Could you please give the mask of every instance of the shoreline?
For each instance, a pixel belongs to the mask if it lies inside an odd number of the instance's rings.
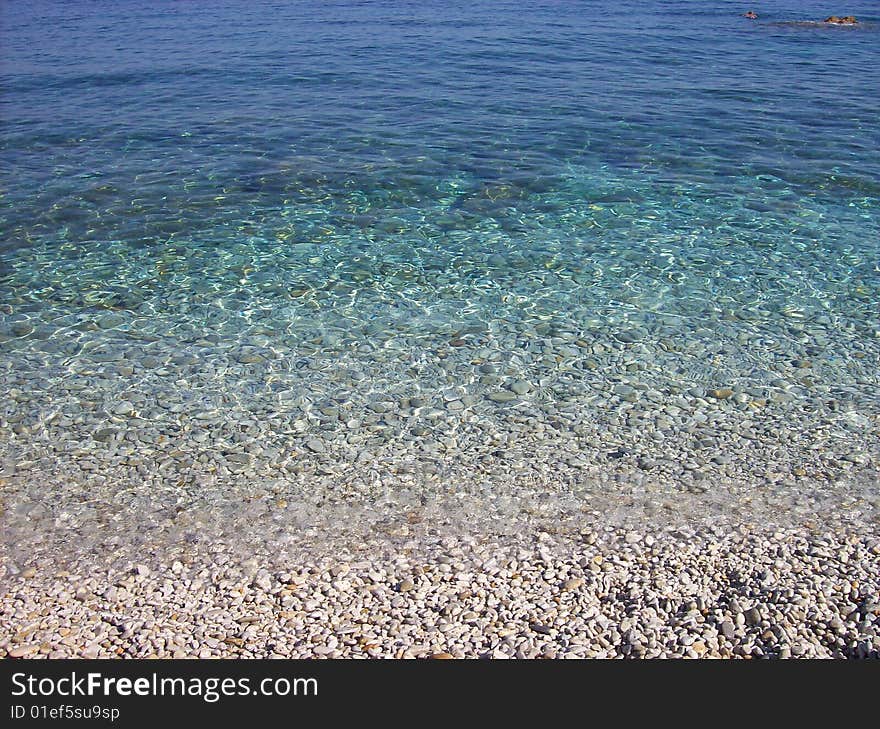
[[[579,530],[546,522],[514,534],[452,532],[441,525],[412,525],[409,533],[361,535],[361,542],[340,534],[333,548],[313,548],[308,530],[286,544],[255,546],[247,556],[237,545],[216,541],[190,545],[189,556],[141,554],[142,560],[105,566],[92,555],[4,574],[0,605],[0,653],[9,657],[90,658],[342,657],[447,658],[631,657],[746,658],[771,657],[880,658],[880,542],[876,525],[862,523],[862,530],[818,525],[780,528],[759,524],[716,526],[602,525],[596,516],[594,524]]]
[[[372,657],[395,658],[681,657],[696,658],[817,657],[880,658],[880,515],[875,458],[869,456],[826,479],[717,479],[699,482],[655,479],[596,463],[580,481],[523,475],[503,481],[481,480],[464,466],[426,484],[410,474],[383,473],[372,492],[360,492],[330,475],[280,493],[259,482],[238,478],[232,488],[190,492],[170,485],[117,483],[96,493],[84,483],[57,477],[7,482],[0,522],[0,656],[64,658]]]

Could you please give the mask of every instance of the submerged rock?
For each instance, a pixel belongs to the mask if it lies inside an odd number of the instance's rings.
[[[829,24],[844,25],[854,25],[858,23],[857,19],[853,16],[830,16],[822,22]]]

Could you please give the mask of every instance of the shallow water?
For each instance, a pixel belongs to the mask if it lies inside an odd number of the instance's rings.
[[[763,2],[759,21],[747,21],[739,3],[553,3],[533,8],[510,2],[151,2],[5,3],[0,38],[2,200],[0,204],[0,388],[7,392],[0,418],[5,515],[64,530],[171,512],[202,502],[217,510],[248,500],[373,503],[406,490],[417,502],[470,490],[487,499],[558,492],[588,504],[633,487],[723,494],[771,485],[791,504],[807,493],[849,504],[868,498],[857,514],[875,513],[880,379],[880,109],[880,16],[874,3],[858,0],[841,9],[863,21],[849,28],[798,25],[828,14],[822,2]]]

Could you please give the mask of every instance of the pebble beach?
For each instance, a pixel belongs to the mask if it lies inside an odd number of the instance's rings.
[[[181,396],[164,360],[159,368],[138,348],[121,351],[117,363],[90,365],[41,392],[25,379],[26,357],[5,369],[7,452],[19,455],[4,467],[2,626],[7,656],[88,657],[365,657],[876,657],[878,648],[878,440],[873,389],[858,386],[873,375],[874,349],[824,365],[836,367],[832,383],[798,381],[824,367],[797,359],[798,345],[772,359],[784,384],[707,390],[669,376],[675,369],[638,366],[657,352],[650,344],[595,337],[588,347],[583,331],[551,336],[534,332],[517,352],[518,369],[486,345],[442,342],[433,358],[442,377],[436,391],[407,399],[389,358],[367,383],[385,382],[393,395],[365,397],[353,387],[334,399],[299,395],[293,407],[268,388],[261,409],[167,407]],[[194,355],[189,380],[197,391],[216,386],[218,372],[232,372],[227,388],[287,377],[285,392],[316,392],[347,370],[317,358],[304,374],[278,357],[236,367],[239,349],[221,367]],[[560,408],[555,387],[580,382]],[[602,360],[598,372],[584,363]]]
[[[540,531],[529,539],[426,537],[416,543],[404,541],[390,554],[387,545],[363,543],[358,550],[323,558],[285,559],[261,554],[243,561],[217,545],[209,555],[152,567],[142,563],[110,570],[76,562],[63,570],[27,570],[4,589],[0,649],[9,657],[50,658],[484,658],[880,658],[879,541],[876,537],[823,535],[793,529],[763,533],[758,530],[693,529],[688,527],[651,534],[607,528],[562,536]]]
[[[3,15],[0,157],[0,655],[15,658],[879,658],[880,648],[880,166],[874,65],[880,20],[869,3],[855,0],[856,26],[803,22],[804,4],[780,1],[752,19],[710,8],[681,24],[659,3],[626,2],[590,20],[572,10],[523,9],[500,0],[444,5],[250,4],[227,0],[209,13],[198,5],[20,6]],[[843,74],[854,80],[844,96],[826,94]],[[760,81],[785,77],[783,90]],[[617,68],[615,85],[597,82]]]

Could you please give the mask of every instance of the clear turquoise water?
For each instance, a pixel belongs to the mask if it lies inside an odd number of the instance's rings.
[[[880,329],[880,13],[875,2],[852,0],[843,8],[791,0],[760,3],[758,21],[744,20],[742,3],[660,2],[396,2],[122,2],[4,2],[0,38],[0,256],[0,351],[4,384],[18,393],[3,410],[6,462],[38,463],[37,431],[49,439],[114,423],[113,402],[129,397],[153,424],[189,408],[307,416],[280,449],[307,433],[335,433],[345,426],[310,414],[329,398],[360,408],[373,397],[437,393],[461,385],[479,399],[486,391],[472,376],[480,362],[498,361],[535,386],[544,415],[567,407],[587,421],[619,423],[595,397],[575,342],[630,348],[647,384],[669,399],[694,387],[736,387],[755,398],[780,388],[791,392],[801,417],[836,400],[855,413],[839,436],[876,439],[878,333]],[[797,357],[817,361],[819,393],[783,372]],[[835,28],[795,24],[834,12],[857,15],[859,27]],[[493,403],[477,413],[502,430],[508,412]],[[467,443],[468,423],[439,424]],[[602,371],[603,389],[633,369]],[[99,392],[83,417],[82,389]],[[159,358],[161,371],[140,366],[143,357]],[[400,422],[373,424],[397,437]],[[549,372],[569,357],[570,370]]]

